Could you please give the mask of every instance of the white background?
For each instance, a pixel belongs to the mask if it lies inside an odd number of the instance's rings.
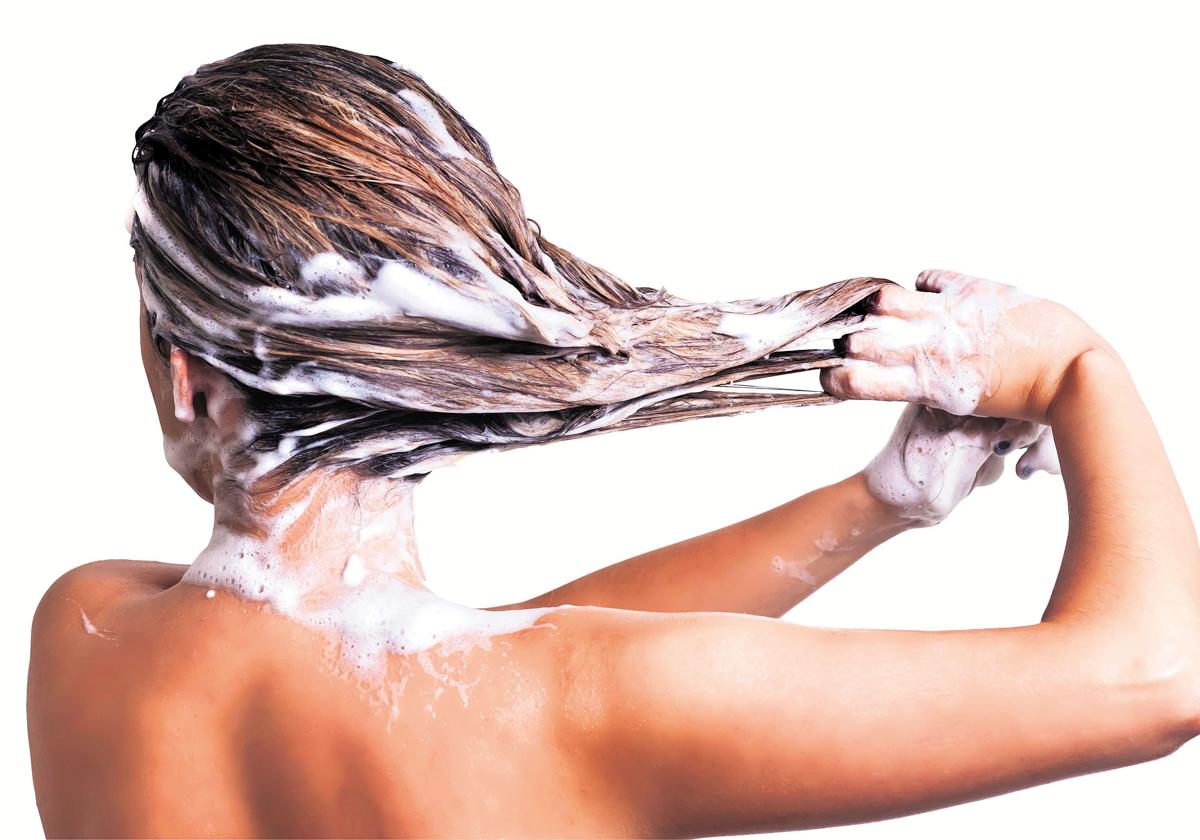
[[[1012,283],[1074,307],[1122,352],[1161,431],[1193,511],[1200,500],[1200,459],[1194,431],[1198,201],[1197,27],[1182,5],[1004,3],[622,6],[323,3],[315,5],[137,3],[117,12],[52,8],[11,14],[3,61],[6,160],[3,358],[6,488],[0,719],[1,826],[8,837],[40,832],[29,776],[23,705],[29,622],[39,597],[55,577],[80,563],[106,557],[188,562],[207,540],[209,509],[167,468],[138,357],[135,288],[122,220],[130,198],[132,133],[183,75],[203,63],[267,41],[323,42],[384,56],[420,73],[488,137],[500,166],[551,240],[635,283],[706,301],[782,293],[866,273],[909,283],[923,267],[946,267]],[[475,605],[522,598],[612,561],[750,516],[860,468],[887,438],[897,406],[861,403],[709,420],[470,459],[429,478],[417,495],[421,546],[433,589]],[[944,525],[905,535],[865,559],[788,616],[798,622],[855,627],[960,628],[1037,621],[1055,573],[1067,522],[1061,482],[1043,474],[1023,483],[1011,476],[973,496]],[[1163,760],[897,821],[815,833],[830,838],[1084,836],[1196,837],[1200,743]]]

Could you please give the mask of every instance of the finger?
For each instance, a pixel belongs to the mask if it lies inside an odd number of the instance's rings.
[[[858,360],[882,363],[886,362],[883,356],[887,339],[876,329],[870,329],[855,332],[846,336],[840,344],[841,348],[846,355]]]
[[[998,455],[1006,455],[1029,446],[1035,442],[1041,434],[1044,427],[1031,421],[1007,419],[993,437],[993,451]]]
[[[998,480],[1003,472],[1004,460],[1002,456],[993,454],[986,460],[977,473],[973,488],[990,485]]]
[[[917,386],[916,377],[911,368],[894,368],[858,359],[843,359],[840,366],[822,369],[820,376],[821,387],[829,394],[845,399],[855,399],[914,402]]]
[[[966,275],[951,271],[936,269],[929,269],[921,272],[916,281],[916,288],[920,291],[942,293],[953,291],[973,279]]]
[[[1040,469],[1054,475],[1061,475],[1061,468],[1053,440],[1052,430],[1046,426],[1041,436],[1026,451],[1018,461],[1016,467],[1018,476],[1023,479],[1027,479]]]
[[[914,366],[916,357],[922,356],[924,343],[928,338],[928,334],[921,324],[907,317],[891,315],[874,315],[869,328],[847,335],[838,347],[847,355],[857,359],[871,361],[887,365]]]
[[[965,456],[975,459],[975,468],[981,466],[993,453],[992,441],[996,431],[1003,423],[1001,419],[973,416],[960,417],[954,427],[947,430],[947,434],[954,443],[957,450]]]
[[[926,300],[921,293],[909,290],[897,285],[882,287],[874,296],[871,306],[871,311],[881,315],[904,315],[913,314],[926,309]]]

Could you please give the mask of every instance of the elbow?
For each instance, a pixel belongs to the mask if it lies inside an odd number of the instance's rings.
[[[1137,656],[1126,662],[1122,686],[1125,697],[1135,700],[1137,737],[1133,740],[1144,742],[1154,757],[1170,754],[1200,733],[1200,635],[1187,646],[1172,642],[1160,641],[1147,644]]]
[[[1200,733],[1200,632],[1184,633],[1177,627],[1166,629],[1166,621],[1147,628],[1128,621],[1118,625],[1108,622],[1061,622],[1069,642],[1065,654],[1089,687],[1077,700],[1088,708],[1080,714],[1094,723],[1093,733],[1104,733],[1097,744],[1098,756],[1106,766],[1121,766],[1159,758],[1171,754]]]
[[[1166,692],[1168,696],[1165,715],[1167,728],[1174,735],[1175,749],[1200,734],[1200,662],[1193,656],[1172,680]]]

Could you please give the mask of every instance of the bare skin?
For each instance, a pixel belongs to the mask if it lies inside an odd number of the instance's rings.
[[[1052,427],[1069,499],[1070,530],[1059,579],[1041,622],[1032,626],[950,632],[856,631],[809,628],[773,620],[890,535],[944,516],[946,498],[908,499],[903,510],[871,493],[870,470],[734,525],[620,563],[519,606],[594,605],[553,610],[527,628],[469,646],[389,657],[379,684],[395,687],[383,706],[375,689],[347,676],[327,633],[226,591],[180,583],[186,566],[114,560],[90,564],[65,575],[47,593],[35,617],[29,688],[30,739],[39,807],[49,836],[696,835],[832,825],[910,813],[1165,755],[1200,731],[1200,555],[1191,521],[1150,418],[1117,355],[1068,310],[1035,298],[1000,312],[986,334],[943,346],[985,348],[950,360],[922,337],[958,328],[956,297],[994,294],[981,280],[928,272],[913,291],[889,288],[876,302],[882,325],[847,340],[853,364],[822,376],[829,391],[850,398],[908,400],[946,408],[946,369],[977,357],[981,398],[958,428],[997,443],[1043,425]],[[175,467],[232,522],[222,454],[240,422],[239,410],[218,373],[177,350],[167,371],[149,354],[143,330],[147,374]],[[275,560],[311,571],[315,596],[344,578],[339,544],[358,537],[330,504],[286,527]],[[408,517],[399,515],[390,541],[358,540],[369,580],[386,578],[423,590]],[[389,494],[318,473],[295,490],[382,508]],[[995,477],[988,449],[972,444],[954,452],[978,460],[977,484]],[[261,498],[251,508],[269,521],[287,500]],[[446,673],[470,688],[447,690]],[[891,318],[922,329],[891,329]]]

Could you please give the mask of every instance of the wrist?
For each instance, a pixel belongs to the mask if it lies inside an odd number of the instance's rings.
[[[1026,404],[1026,418],[1049,426],[1052,409],[1070,378],[1079,368],[1080,361],[1086,357],[1088,367],[1098,363],[1122,365],[1120,359],[1114,348],[1080,318],[1068,309],[1057,304],[1051,304],[1061,311],[1048,328],[1048,333],[1055,338],[1054,361],[1044,366],[1031,384]]]
[[[851,486],[869,528],[873,530],[881,529],[898,532],[918,527],[921,523],[915,521],[903,508],[883,500],[871,491],[871,483],[867,475],[867,469],[862,469],[846,480]]]
[[[1045,423],[1053,428],[1061,426],[1069,415],[1108,397],[1119,398],[1124,386],[1132,387],[1132,381],[1122,359],[1106,345],[1086,349],[1072,359],[1059,376],[1045,410]]]

